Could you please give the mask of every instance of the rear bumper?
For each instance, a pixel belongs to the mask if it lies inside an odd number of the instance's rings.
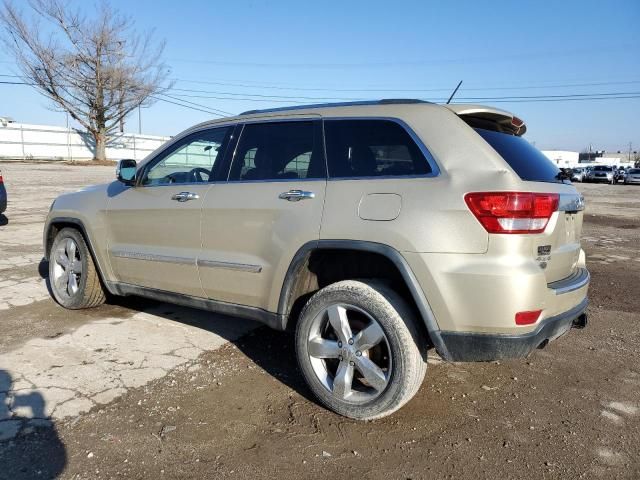
[[[588,303],[587,297],[580,304],[567,311],[542,321],[533,332],[518,335],[506,334],[494,334],[459,332],[450,332],[442,331],[441,336],[449,353],[451,361],[489,361],[501,359],[526,357],[533,350],[557,338],[567,332],[576,321],[580,320],[585,313]]]

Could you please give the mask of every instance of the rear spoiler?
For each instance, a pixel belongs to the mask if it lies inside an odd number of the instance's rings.
[[[524,121],[509,112],[491,107],[478,105],[460,104],[448,104],[443,106],[451,110],[472,127],[493,130],[518,136],[522,136],[526,131],[526,125]]]

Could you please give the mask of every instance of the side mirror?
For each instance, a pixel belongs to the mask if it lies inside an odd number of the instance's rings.
[[[135,185],[136,181],[136,176],[137,164],[135,160],[129,159],[123,159],[118,161],[116,169],[116,179],[126,185]]]

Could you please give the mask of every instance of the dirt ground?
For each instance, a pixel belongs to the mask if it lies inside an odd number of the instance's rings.
[[[41,224],[52,198],[62,191],[112,178],[113,168],[12,164],[0,164],[10,195],[9,209],[0,232],[0,439],[0,479],[41,478],[318,478],[356,476],[375,479],[470,478],[562,478],[640,478],[640,186],[578,184],[588,202],[582,239],[592,277],[588,329],[573,331],[524,360],[449,364],[432,355],[424,384],[414,399],[393,416],[373,422],[358,422],[340,417],[318,406],[305,386],[295,364],[292,336],[238,320],[147,301],[126,299],[88,311],[66,312],[49,299],[43,279],[47,270],[41,263]]]

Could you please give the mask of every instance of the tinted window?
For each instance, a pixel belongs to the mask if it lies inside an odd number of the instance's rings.
[[[640,174],[640,169],[630,169],[626,172],[629,174]]]
[[[510,166],[518,175],[521,179],[527,181],[550,182],[563,182],[558,176],[560,170],[543,153],[538,150],[522,137],[481,129],[475,129],[481,136]]]
[[[219,167],[225,154],[226,148],[230,140],[233,127],[222,127],[192,134],[172,146],[153,161],[153,165],[146,169],[142,181],[142,185],[160,185],[176,183],[195,183],[213,181],[215,169]]]
[[[431,167],[420,149],[405,129],[396,122],[385,120],[329,120],[324,122],[328,165],[330,177],[357,177],[419,175],[431,173]]]
[[[311,121],[300,121],[298,122],[286,122],[255,124],[248,124],[244,126],[236,151],[229,179],[234,180],[266,180],[289,179],[325,178],[324,160],[316,138],[316,125]]]
[[[592,169],[595,171],[599,171],[610,172],[612,171],[612,167],[604,166],[596,166]]]

